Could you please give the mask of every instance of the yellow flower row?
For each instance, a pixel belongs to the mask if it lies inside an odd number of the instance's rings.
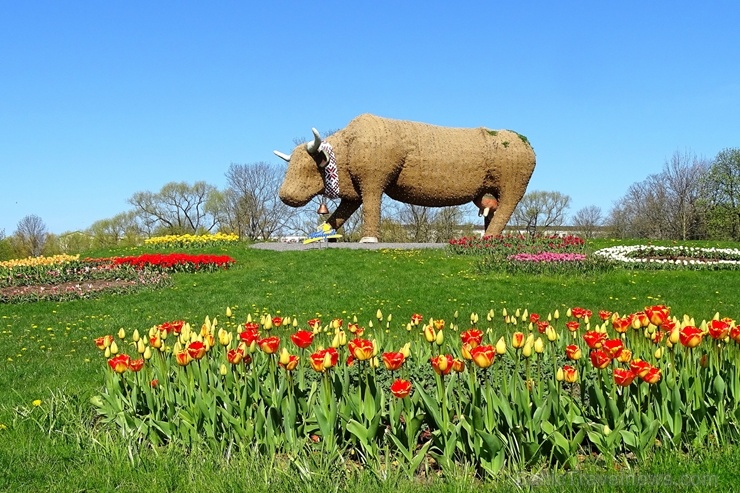
[[[181,245],[191,245],[195,246],[217,242],[233,242],[238,241],[239,237],[235,234],[215,233],[216,234],[193,235],[192,234],[159,236],[149,238],[145,240],[145,244],[154,246]]]
[[[24,259],[16,259],[0,262],[0,268],[29,267],[56,265],[61,265],[73,261],[79,260],[79,255],[71,255],[61,254],[47,257],[43,256],[35,257],[28,257]]]

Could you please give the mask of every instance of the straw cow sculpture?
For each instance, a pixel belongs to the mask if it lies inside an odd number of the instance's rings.
[[[364,114],[351,121],[345,128],[322,140],[317,130],[313,128],[314,140],[296,147],[290,155],[275,151],[276,155],[289,163],[285,178],[279,191],[279,198],[289,206],[302,207],[317,195],[340,199],[340,204],[327,221],[332,228],[339,228],[362,204],[363,208],[362,242],[377,242],[380,234],[381,199],[383,194],[403,203],[433,207],[454,206],[472,202],[479,208],[479,215],[484,216],[485,233],[490,236],[500,234],[525,192],[535,166],[535,153],[525,137],[512,131],[481,128],[449,128],[408,121],[395,120]]]

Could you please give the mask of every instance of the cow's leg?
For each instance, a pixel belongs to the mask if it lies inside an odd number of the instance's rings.
[[[355,201],[342,199],[338,207],[326,222],[334,229],[339,229],[354,212],[359,208],[362,203],[361,201]]]
[[[380,235],[380,217],[382,194],[370,193],[372,194],[363,194],[362,202],[363,206],[363,236],[360,241],[362,243],[377,243]]]
[[[484,234],[494,236],[500,235],[508,222],[522,196],[518,194],[504,193],[503,192],[499,198],[498,207],[493,215],[492,221],[490,218],[491,211],[484,221],[486,229]]]

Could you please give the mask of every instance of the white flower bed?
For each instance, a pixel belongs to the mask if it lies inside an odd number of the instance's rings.
[[[610,260],[629,264],[635,266],[678,267],[708,268],[712,269],[721,268],[735,268],[740,265],[740,249],[730,248],[704,248],[680,246],[671,247],[639,245],[631,246],[617,246],[605,248],[594,252],[594,255]]]

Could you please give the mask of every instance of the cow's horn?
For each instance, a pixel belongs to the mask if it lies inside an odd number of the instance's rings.
[[[275,150],[276,151],[273,151],[275,155],[284,160],[289,163],[291,156],[283,153],[279,151]]]
[[[313,131],[314,138],[313,142],[307,143],[307,149],[308,153],[313,154],[317,152],[319,147],[322,142],[319,132],[316,128],[312,128],[312,133]]]

